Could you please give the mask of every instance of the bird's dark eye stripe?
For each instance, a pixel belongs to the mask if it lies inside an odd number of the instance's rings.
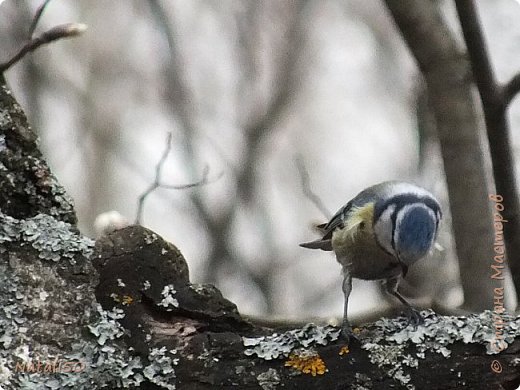
[[[422,203],[428,207],[433,211],[436,216],[440,215],[440,208],[437,202],[430,197],[421,197],[416,195],[410,194],[402,194],[389,199],[380,205],[376,205],[374,213],[374,221],[377,221],[383,212],[391,205],[395,205],[394,213],[393,211],[392,216],[392,221],[395,225],[395,220],[398,213],[403,207],[409,204],[416,203]]]

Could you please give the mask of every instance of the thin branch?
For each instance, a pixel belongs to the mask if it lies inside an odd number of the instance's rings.
[[[84,32],[87,27],[86,25],[77,23],[67,23],[69,24],[58,25],[43,33],[39,36],[28,41],[22,47],[12,58],[5,62],[0,64],[0,73],[3,73],[20,60],[27,54],[36,50],[41,46],[62,38],[69,38],[77,36]]]
[[[238,258],[231,239],[234,220],[241,204],[251,202],[256,176],[256,167],[260,159],[263,145],[291,101],[299,84],[295,78],[295,70],[303,42],[301,36],[303,8],[307,1],[296,3],[296,13],[288,29],[286,47],[277,51],[284,54],[277,69],[275,88],[264,110],[255,117],[248,112],[243,125],[245,140],[244,148],[247,152],[235,171],[237,199],[217,212],[208,206],[200,192],[194,191],[190,194],[193,206],[201,223],[207,230],[211,243],[211,250],[207,257],[206,274],[202,279],[215,284],[220,270],[227,266],[231,267],[244,277],[250,285],[259,289],[268,303],[271,290],[270,275],[264,272],[256,272]],[[149,0],[153,16],[168,41],[170,52],[170,60],[164,70],[167,86],[166,90],[169,106],[178,121],[183,132],[183,149],[186,162],[189,167],[193,167],[197,159],[194,146],[197,128],[193,117],[197,114],[191,103],[193,100],[190,86],[185,77],[182,56],[172,23],[163,5],[158,0]],[[243,49],[248,61],[250,61],[254,46],[255,42],[245,39]],[[258,38],[257,34],[250,38]],[[250,3],[256,7],[256,3]]]
[[[483,100],[487,99],[496,101],[500,99],[500,94],[496,87],[496,82],[486,43],[484,39],[483,33],[477,13],[476,6],[472,0],[454,0],[459,17],[468,52],[472,65],[475,81],[482,96]]]
[[[319,196],[313,192],[310,183],[310,176],[300,155],[295,156],[295,163],[297,167],[300,177],[302,190],[306,198],[310,200],[316,207],[326,218],[328,220],[333,216],[326,207]]]
[[[28,40],[32,40],[34,32],[44,11],[51,0],[45,0],[40,6],[37,10],[32,21],[31,25],[29,29],[28,38]]]
[[[502,94],[504,101],[505,106],[509,106],[511,102],[520,91],[520,73],[518,73],[510,79],[502,88]]]
[[[144,207],[144,204],[149,195],[157,189],[160,188],[172,190],[181,190],[201,186],[209,183],[208,177],[209,171],[209,167],[206,165],[203,170],[202,177],[199,181],[192,183],[177,185],[163,184],[161,180],[163,168],[172,146],[172,133],[170,132],[167,136],[166,146],[161,157],[156,166],[154,180],[146,190],[139,196],[136,220],[135,224],[141,224]],[[222,175],[221,173],[215,180],[219,179]]]

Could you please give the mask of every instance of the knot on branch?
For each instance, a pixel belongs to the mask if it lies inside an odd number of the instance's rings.
[[[248,329],[250,325],[239,315],[236,305],[224,298],[218,289],[211,285],[195,284],[190,283],[187,263],[179,250],[173,245],[165,241],[155,233],[140,226],[130,226],[107,235],[97,241],[93,261],[100,274],[100,281],[96,291],[96,298],[106,311],[116,307],[124,310],[125,316],[120,322],[132,334],[128,342],[140,352],[147,353],[152,346],[165,345],[171,348],[178,348],[193,336],[207,332],[221,333],[226,331],[235,332]]]

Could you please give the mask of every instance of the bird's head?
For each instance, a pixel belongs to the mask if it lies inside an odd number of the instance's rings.
[[[433,246],[441,217],[440,205],[428,192],[419,194],[413,193],[401,193],[379,201],[375,206],[373,226],[376,240],[381,247],[388,253],[392,255],[405,266],[409,266],[426,255]]]

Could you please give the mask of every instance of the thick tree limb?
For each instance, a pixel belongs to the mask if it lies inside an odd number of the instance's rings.
[[[514,365],[520,349],[520,317],[505,316],[505,332],[511,339],[510,347],[498,356],[486,355],[485,341],[494,339],[493,314],[488,312],[468,317],[444,317],[425,310],[426,324],[414,331],[404,318],[382,320],[359,329],[358,340],[352,343],[349,353],[341,354],[343,344],[338,340],[339,328],[309,324],[300,329],[269,329],[249,323],[240,316],[235,305],[225,299],[215,287],[190,283],[187,264],[177,248],[161,239],[158,235],[141,227],[133,226],[112,233],[97,242],[94,263],[100,274],[100,282],[96,290],[96,297],[106,310],[121,309],[125,315],[120,322],[129,332],[125,342],[145,357],[154,349],[176,350],[175,379],[168,382],[184,389],[312,389],[343,389],[361,387],[373,389],[404,388],[438,389],[473,388],[499,389],[509,383],[520,383],[520,375]],[[495,359],[502,368],[502,374],[496,374],[489,368]]]

